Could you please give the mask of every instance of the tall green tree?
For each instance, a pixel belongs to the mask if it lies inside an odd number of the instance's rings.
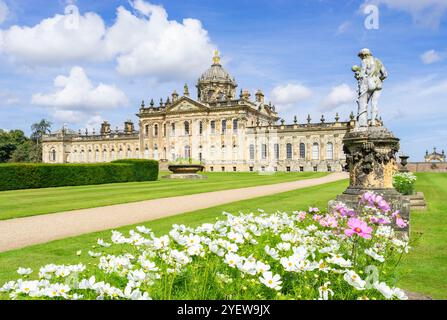
[[[44,119],[42,119],[42,120],[38,122],[33,124],[31,127],[32,132],[31,135],[31,140],[36,144],[36,148],[33,151],[33,153],[32,158],[36,158],[37,162],[41,162],[42,160],[42,140],[43,136],[49,133],[52,125],[52,123]]]
[[[7,131],[0,129],[0,163],[2,163],[10,161],[13,154],[19,146],[25,143],[30,140],[25,136],[23,131],[19,130],[15,130]]]

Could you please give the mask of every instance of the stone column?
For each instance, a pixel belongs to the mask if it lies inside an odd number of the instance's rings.
[[[337,197],[337,201],[341,201],[353,209],[358,209],[358,203],[360,196],[366,192],[372,192],[382,195],[390,204],[393,210],[400,210],[403,218],[409,221],[409,211],[410,207],[409,200],[394,189],[393,184],[393,175],[398,169],[396,159],[396,154],[399,150],[400,146],[399,139],[384,127],[370,127],[363,130],[354,130],[346,134],[343,140],[346,157],[347,166],[350,174],[350,184],[345,192]]]

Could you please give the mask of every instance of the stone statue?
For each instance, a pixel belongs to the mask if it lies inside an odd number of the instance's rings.
[[[365,48],[360,51],[359,56],[362,61],[362,66],[354,65],[351,70],[355,73],[355,77],[358,81],[358,111],[356,128],[368,128],[368,106],[371,101],[371,126],[377,126],[378,118],[378,103],[381,93],[383,81],[388,77],[387,71],[381,61],[373,56],[370,50]]]

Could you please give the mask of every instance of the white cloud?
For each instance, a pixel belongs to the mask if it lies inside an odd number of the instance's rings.
[[[273,103],[280,107],[280,109],[284,110],[291,107],[295,104],[300,102],[306,100],[312,96],[312,90],[307,87],[300,84],[296,84],[288,83],[290,84],[276,86],[271,92],[271,96]]]
[[[331,111],[344,104],[354,103],[356,97],[356,93],[349,85],[345,84],[341,84],[341,85],[333,87],[329,95],[325,97],[321,103],[321,111]]]
[[[431,64],[437,62],[438,62],[442,59],[441,54],[434,50],[430,50],[421,55],[421,59],[424,64]]]
[[[75,111],[81,111],[86,112],[94,110],[107,109],[127,105],[128,101],[126,96],[117,86],[103,84],[101,83],[96,86],[94,86],[81,67],[73,67],[70,72],[70,76],[65,76],[61,75],[55,78],[54,82],[55,92],[47,94],[38,93],[32,96],[31,104],[47,107],[53,107],[67,112],[61,114],[75,116]]]
[[[9,9],[5,2],[1,0],[0,1],[0,24],[2,24],[6,19],[9,13]]]
[[[447,0],[366,0],[364,4],[368,4],[385,5],[391,9],[394,9],[410,13],[416,23],[432,28],[438,28],[440,24],[442,19],[447,11]]]
[[[64,65],[68,63],[76,64],[85,61],[116,61],[118,72],[123,75],[130,76],[142,75],[161,81],[192,79],[198,77],[204,65],[210,63],[213,47],[206,31],[199,20],[193,19],[184,19],[181,23],[173,20],[168,20],[168,14],[162,6],[153,5],[142,0],[136,0],[130,3],[136,13],[133,13],[121,6],[117,10],[117,16],[115,21],[111,26],[107,27],[102,17],[94,13],[87,13],[79,15],[78,28],[67,27],[67,21],[73,17],[66,15],[58,15],[43,20],[38,24],[32,27],[20,26],[14,26],[6,30],[0,30],[0,51],[16,61],[30,65]]]

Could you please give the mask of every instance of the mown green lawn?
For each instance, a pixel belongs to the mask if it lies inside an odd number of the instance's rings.
[[[415,211],[411,213],[411,233],[412,239],[420,239],[414,244],[414,248],[406,258],[400,270],[403,276],[401,277],[400,286],[412,291],[424,293],[431,296],[436,299],[447,299],[447,174],[441,173],[418,173],[417,176],[416,190],[424,192],[428,205],[428,211]]]
[[[211,222],[222,215],[224,211],[236,214],[240,211],[247,213],[252,212],[257,212],[257,209],[263,209],[269,212],[273,212],[280,209],[284,211],[307,210],[309,206],[326,208],[328,201],[345,190],[348,184],[348,180],[292,191],[271,196],[242,201],[202,210],[162,219],[138,225],[144,225],[150,228],[159,236],[168,233],[173,224],[184,224],[190,226],[196,226],[207,222]],[[67,264],[83,262],[87,264],[98,261],[88,256],[88,250],[100,250],[94,247],[98,238],[102,238],[109,242],[111,235],[110,230],[56,241],[50,243],[33,246],[0,254],[0,287],[7,281],[18,278],[16,271],[18,267],[23,266],[30,267],[37,272],[40,267],[50,263]],[[122,232],[126,232],[136,226],[130,226],[117,229]],[[79,258],[76,254],[77,250],[82,250],[82,254]]]
[[[101,185],[68,187],[9,191],[0,192],[0,220],[73,210],[97,207],[125,203],[169,197],[238,188],[272,184],[326,176],[326,173],[303,172],[305,173],[278,173],[271,175],[261,175],[257,173],[207,173],[208,180],[171,180],[161,179],[157,181],[132,183],[124,183]],[[161,177],[167,173],[160,173]]]
[[[399,270],[398,285],[407,290],[426,294],[436,299],[447,299],[447,174],[418,174],[417,190],[424,192],[430,208],[423,212],[411,212],[411,223],[412,239],[418,239],[409,255],[404,260]],[[172,224],[184,224],[193,226],[212,221],[221,215],[225,211],[233,213],[255,211],[259,208],[272,212],[278,210],[288,211],[306,209],[310,206],[317,206],[324,209],[329,200],[345,190],[348,181],[342,181],[250,200],[242,201],[150,222],[143,224],[151,228],[159,235],[164,234],[170,230]],[[81,262],[89,264],[95,261],[86,254],[88,250],[99,250],[94,248],[97,238],[110,239],[111,231],[105,231],[75,237],[4,253],[0,253],[0,287],[5,281],[19,278],[15,271],[19,266],[30,267],[37,271],[39,267],[50,263],[63,264],[77,263]],[[117,230],[125,232],[136,226],[128,226]],[[77,250],[82,250],[82,256],[76,256]]]

